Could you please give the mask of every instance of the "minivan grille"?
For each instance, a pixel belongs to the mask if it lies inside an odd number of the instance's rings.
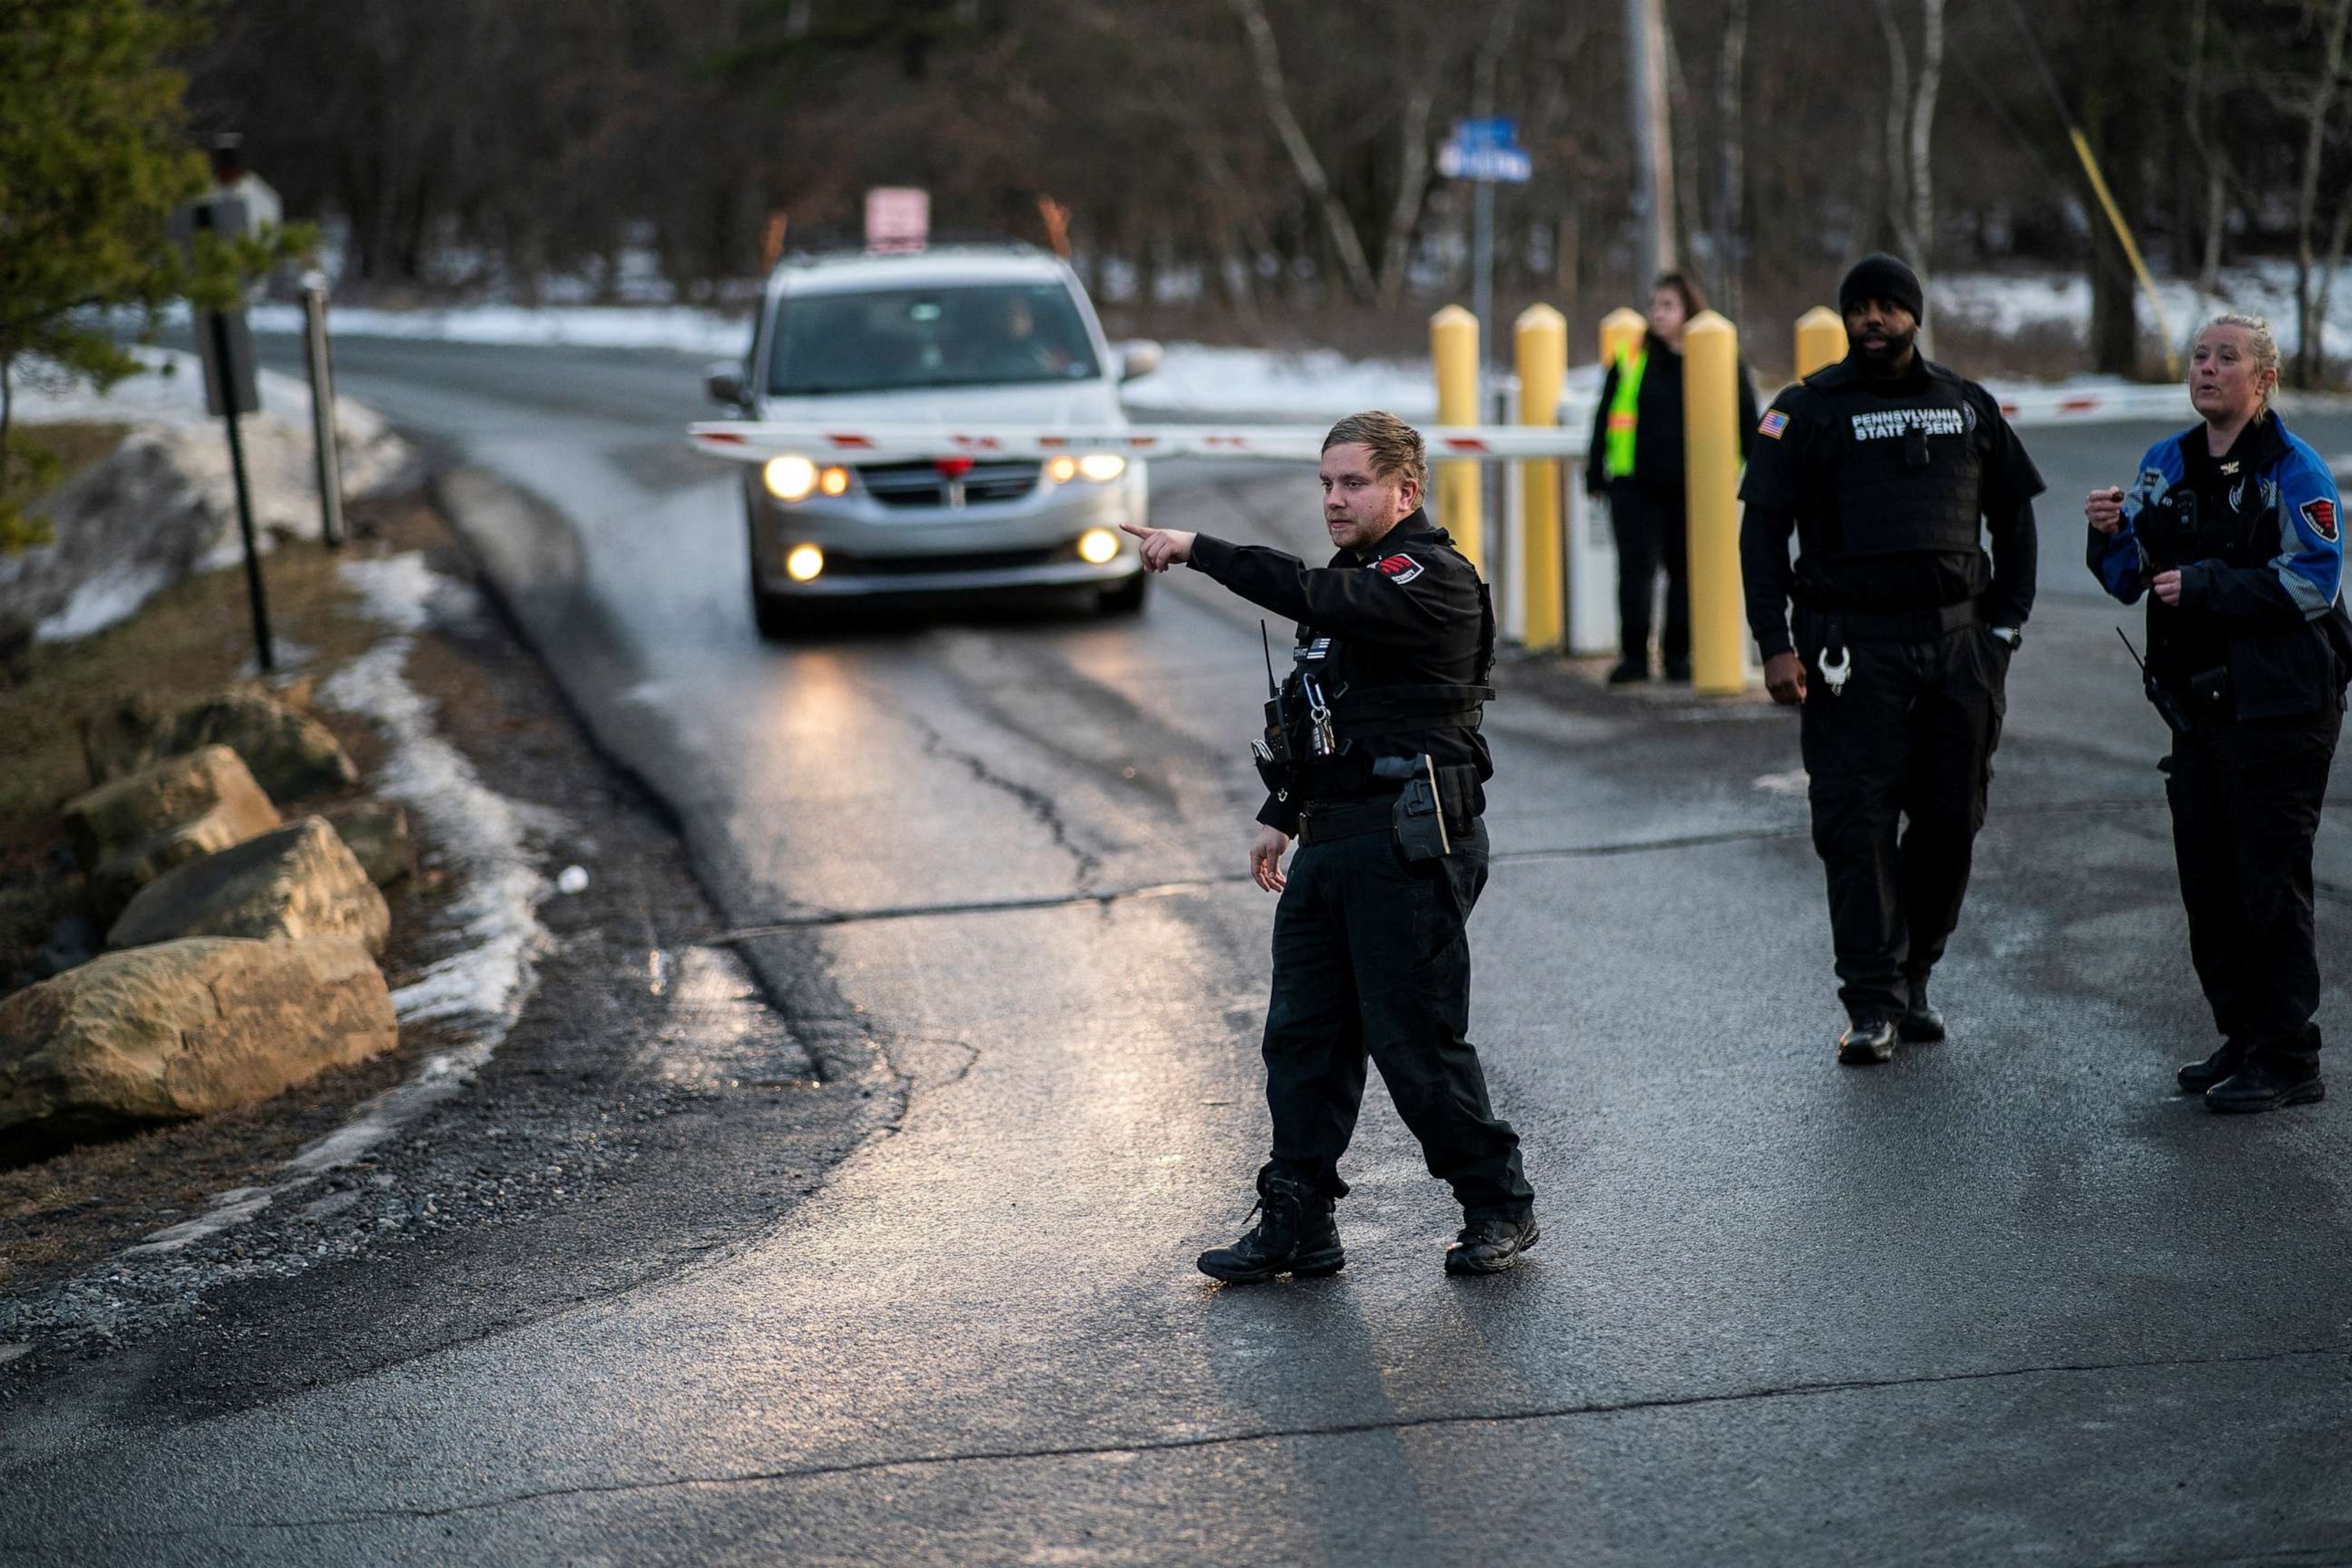
[[[957,482],[941,474],[934,463],[926,461],[861,466],[857,471],[868,493],[884,505],[894,508],[947,508],[950,503],[950,488]],[[1042,465],[1034,461],[985,461],[974,463],[960,479],[963,501],[967,505],[1017,500],[1029,494],[1037,484]]]

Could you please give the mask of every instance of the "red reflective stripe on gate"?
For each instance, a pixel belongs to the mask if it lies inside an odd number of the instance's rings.
[[[851,434],[830,434],[825,438],[828,444],[838,448],[871,449],[875,443],[865,436]]]

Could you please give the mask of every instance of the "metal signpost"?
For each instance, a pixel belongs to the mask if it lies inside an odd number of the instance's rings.
[[[196,310],[194,332],[204,368],[207,412],[224,417],[254,627],[258,668],[264,674],[275,670],[274,652],[238,418],[240,414],[259,412],[256,359],[245,310],[241,305],[226,311]],[[172,232],[190,241],[197,232],[213,232],[234,237],[248,231],[250,219],[246,203],[235,198],[216,198],[191,203],[175,216]]]
[[[334,404],[333,376],[326,321],[328,293],[323,281],[314,275],[305,279],[303,289],[306,358],[310,387],[318,479],[321,500],[322,541],[331,548],[340,547],[343,537],[342,497]]]
[[[1500,418],[1487,392],[1493,306],[1494,229],[1494,185],[1498,182],[1519,184],[1531,179],[1532,163],[1528,153],[1516,143],[1516,121],[1508,116],[1455,120],[1450,140],[1440,147],[1436,165],[1443,177],[1474,181],[1473,314],[1476,321],[1478,395],[1475,406],[1480,422]]]

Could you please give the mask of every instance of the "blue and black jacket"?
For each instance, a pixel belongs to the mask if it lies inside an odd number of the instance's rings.
[[[2352,626],[2339,604],[2343,568],[2340,496],[2327,464],[2273,414],[2252,426],[2222,459],[2207,455],[2202,425],[2150,447],[2123,502],[2124,522],[2112,536],[2089,530],[2086,562],[2110,596],[2136,604],[2158,573],[2178,566],[2183,587],[2178,607],[2149,598],[2149,665],[2159,679],[2184,681],[2210,662],[2224,663],[2237,719],[2284,718],[2338,705],[2352,659]],[[2193,492],[2200,504],[2185,510],[2184,498]],[[2189,534],[2183,515],[2201,525]]]

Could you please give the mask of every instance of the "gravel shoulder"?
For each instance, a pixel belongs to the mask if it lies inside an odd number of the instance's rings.
[[[692,1266],[760,1236],[862,1141],[896,1121],[904,1097],[872,1049],[843,1053],[866,1028],[832,988],[810,943],[773,1005],[773,948],[761,953],[766,989],[728,947],[709,944],[722,929],[660,804],[596,752],[494,599],[464,590],[446,595],[408,659],[406,679],[436,706],[436,726],[498,793],[539,809],[545,872],[580,866],[587,886],[541,904],[547,942],[531,1001],[476,1082],[357,1161],[242,1225],[163,1257],[125,1257],[113,1248],[202,1194],[251,1176],[417,1068],[436,1046],[436,1026],[405,1026],[401,1052],[236,1115],[75,1156],[86,1206],[101,1215],[101,1262],[86,1233],[0,1288],[0,1434],[68,1425],[170,1426],[352,1376],[511,1327]],[[372,528],[390,548],[416,551],[462,585],[476,582],[474,567],[422,493],[383,504]],[[431,930],[435,855],[428,833],[421,888],[404,900],[402,941]],[[121,1199],[131,1187],[158,1191],[144,1210]],[[1,1434],[0,1468],[24,1453]]]

